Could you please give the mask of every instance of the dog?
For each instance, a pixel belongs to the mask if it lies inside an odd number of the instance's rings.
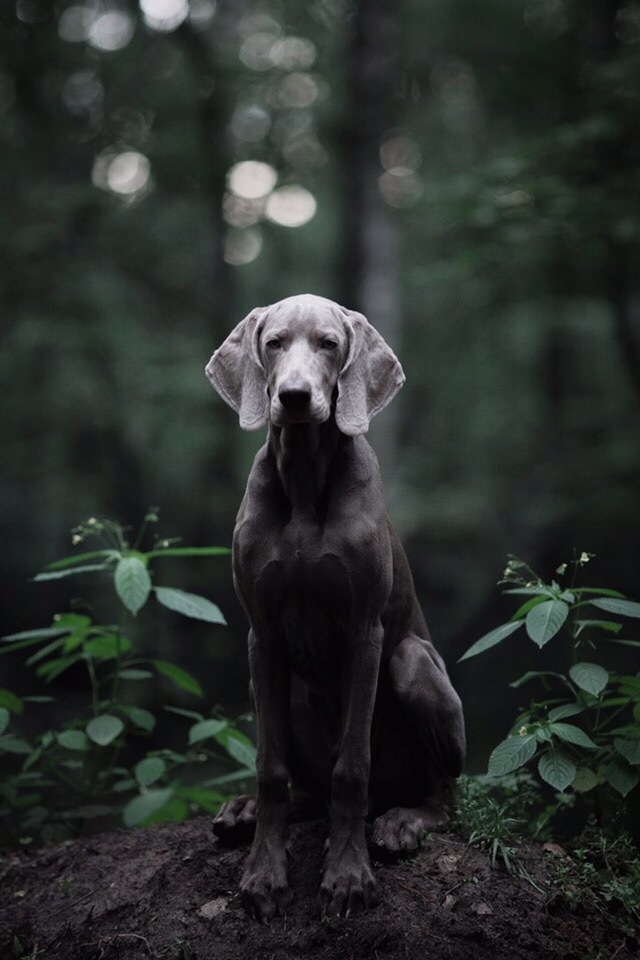
[[[206,375],[224,400],[238,413],[241,428],[254,431],[268,425],[268,439],[255,458],[232,538],[235,589],[250,621],[248,644],[251,683],[257,720],[257,797],[246,796],[224,803],[213,824],[218,835],[256,829],[241,881],[241,895],[250,914],[263,921],[285,911],[290,901],[286,847],[289,820],[331,812],[320,895],[322,915],[345,915],[372,907],[378,899],[365,836],[365,818],[373,816],[372,847],[395,857],[415,852],[425,832],[449,819],[453,787],[465,759],[465,734],[461,702],[432,643],[416,594],[407,558],[387,514],[377,458],[365,438],[370,419],[386,407],[406,379],[394,353],[363,315],[315,295],[298,295],[252,311],[230,334],[207,364]]]

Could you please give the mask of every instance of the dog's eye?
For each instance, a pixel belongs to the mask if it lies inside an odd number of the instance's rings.
[[[324,338],[321,343],[321,348],[328,350],[333,350],[338,347],[338,343],[335,339],[331,338]]]
[[[278,350],[281,346],[281,339],[274,337],[267,340],[265,345],[268,349],[273,350]]]

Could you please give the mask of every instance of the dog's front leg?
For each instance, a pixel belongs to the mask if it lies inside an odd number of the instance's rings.
[[[382,647],[383,629],[379,621],[353,632],[345,660],[343,681],[342,736],[332,779],[330,832],[320,895],[322,913],[326,915],[344,914],[361,911],[376,903],[376,890],[365,839],[365,820],[367,812],[370,765],[371,727]]]
[[[269,920],[278,913],[285,910],[290,898],[287,875],[286,848],[289,795],[288,790],[288,734],[290,691],[290,672],[282,641],[265,631],[252,629],[249,634],[249,663],[254,692],[257,721],[257,813],[255,837],[245,865],[241,882],[241,891],[247,911],[260,920]]]

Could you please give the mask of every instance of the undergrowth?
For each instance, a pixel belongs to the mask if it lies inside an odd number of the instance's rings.
[[[541,669],[536,657],[527,671],[509,685],[514,689],[533,690],[515,718],[509,735],[490,754],[487,775],[461,778],[458,788],[458,808],[451,830],[488,853],[492,863],[535,884],[527,869],[524,841],[540,841],[551,858],[549,866],[554,898],[599,912],[628,936],[640,933],[640,856],[636,844],[620,825],[626,802],[637,795],[640,778],[640,674],[615,670],[613,655],[615,648],[640,649],[640,640],[626,635],[625,624],[640,619],[640,605],[612,588],[582,586],[578,580],[593,555],[584,552],[556,568],[556,578],[546,582],[518,558],[510,557],[503,575],[504,592],[518,598],[519,605],[509,621],[474,642],[461,659],[465,660],[489,650],[515,634],[526,634],[539,651],[553,640],[558,647],[558,664],[566,663],[565,669]]]
[[[25,651],[24,665],[34,671],[43,691],[26,697],[18,690],[0,689],[0,758],[9,771],[0,783],[0,838],[7,844],[57,841],[80,833],[85,825],[98,822],[104,825],[117,816],[126,827],[185,818],[195,812],[215,812],[228,794],[228,785],[252,779],[255,769],[255,748],[248,735],[218,709],[201,712],[190,705],[205,696],[198,680],[180,666],[142,650],[138,616],[153,599],[166,610],[222,627],[226,623],[220,609],[207,598],[158,582],[164,578],[164,558],[208,558],[226,556],[231,551],[218,547],[182,547],[175,540],[155,537],[149,549],[142,549],[150,527],[158,521],[157,512],[151,509],[132,543],[127,529],[114,521],[92,518],[73,530],[73,546],[92,540],[97,548],[53,562],[34,578],[37,583],[82,575],[101,580],[112,588],[102,617],[86,599],[73,601],[70,610],[55,615],[50,624],[0,638],[0,653]],[[145,747],[154,734],[157,717],[146,705],[152,685],[172,685],[189,707],[165,704],[164,709],[187,724],[183,751],[156,744]],[[72,709],[54,691],[58,677],[75,670],[74,689],[79,686],[85,702]],[[204,772],[212,765],[229,769],[208,779]],[[104,589],[94,591],[102,602]]]

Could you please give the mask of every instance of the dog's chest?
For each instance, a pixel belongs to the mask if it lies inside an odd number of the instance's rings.
[[[341,550],[326,539],[319,525],[310,523],[290,523],[283,531],[276,546],[270,586],[272,593],[272,609],[288,648],[292,666],[302,677],[318,679],[325,675],[334,675],[336,660],[341,658],[346,626],[350,616],[352,604],[351,578]]]

